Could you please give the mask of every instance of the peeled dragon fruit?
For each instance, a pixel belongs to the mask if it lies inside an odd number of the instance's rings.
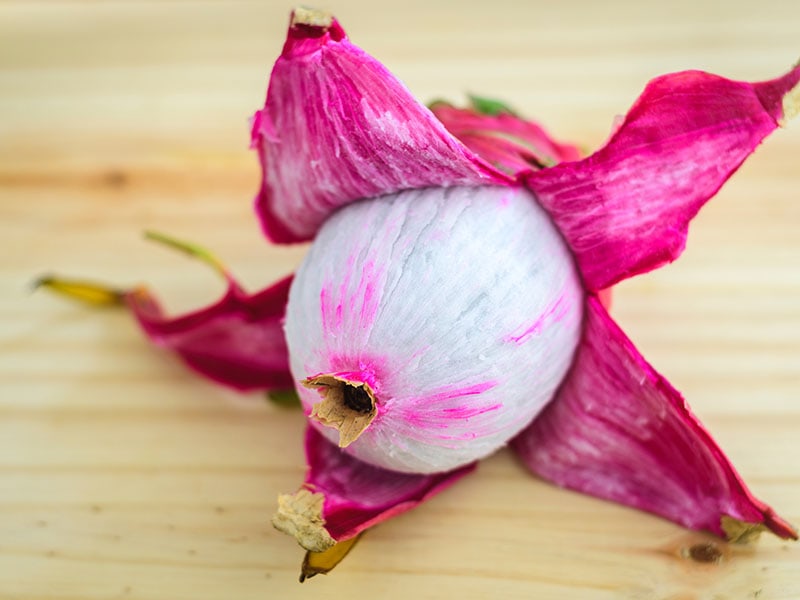
[[[153,341],[178,353],[197,372],[239,390],[296,391],[309,422],[305,443],[309,470],[298,492],[280,496],[273,525],[294,536],[307,551],[303,577],[326,571],[343,558],[361,531],[423,502],[474,469],[476,461],[508,444],[535,474],[559,485],[661,515],[685,526],[742,541],[763,530],[796,540],[796,530],[752,494],[678,392],[648,364],[607,312],[607,290],[617,282],[675,260],[684,249],[689,221],[768,134],[798,111],[800,66],[777,79],[750,84],[692,70],[653,79],[602,148],[586,158],[501,104],[477,99],[465,110],[441,102],[425,108],[380,63],[350,43],[339,23],[327,13],[298,8],[292,16],[284,48],[274,67],[264,108],[252,120],[252,141],[264,170],[256,208],[266,234],[277,244],[312,240],[308,255],[295,275],[253,295],[243,291],[226,269],[198,249],[162,238],[212,263],[229,281],[228,293],[217,304],[187,315],[166,318],[145,288],[108,294],[106,300],[128,305]],[[49,278],[41,283],[75,296],[90,287]]]
[[[291,287],[286,317],[286,334],[293,377],[305,384],[299,389],[303,406],[320,433],[361,460],[380,467],[411,473],[433,473],[451,470],[491,454],[527,426],[553,396],[569,368],[580,337],[584,292],[568,248],[546,213],[524,187],[439,187],[411,190],[345,206],[324,223]],[[361,393],[368,406],[362,408],[347,400]]]

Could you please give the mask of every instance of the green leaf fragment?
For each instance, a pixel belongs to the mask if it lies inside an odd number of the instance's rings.
[[[477,112],[489,116],[496,116],[502,114],[507,114],[516,116],[516,112],[505,103],[502,101],[481,96],[473,95],[468,96],[472,108]]]
[[[43,288],[62,296],[81,303],[92,306],[120,306],[126,304],[126,297],[131,291],[118,288],[104,284],[84,280],[64,278],[50,275],[45,275],[33,282],[33,290]],[[228,271],[222,262],[206,249],[198,245],[182,241],[162,233],[151,231],[145,231],[145,238],[182,252],[206,264],[225,278],[229,279]]]
[[[182,252],[204,263],[225,278],[229,277],[227,268],[218,258],[209,251],[200,245],[180,240],[159,232],[151,231],[145,231],[144,235],[146,239],[157,242],[175,250]]]
[[[275,404],[284,408],[300,408],[301,404],[299,396],[293,388],[288,390],[275,390],[266,392],[266,399],[274,404]]]

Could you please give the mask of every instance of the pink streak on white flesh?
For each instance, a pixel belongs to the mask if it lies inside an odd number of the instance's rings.
[[[584,335],[573,366],[556,398],[529,427],[512,442],[512,447],[533,472],[558,485],[657,514],[692,529],[701,529],[724,535],[721,525],[722,516],[729,516],[747,523],[762,523],[780,537],[796,537],[794,529],[765,504],[753,497],[722,451],[692,413],[679,393],[649,365],[611,318],[596,297],[590,295],[584,315]]]
[[[345,451],[366,462],[402,472],[443,472],[489,455],[524,428],[551,398],[568,369],[579,337],[584,292],[568,250],[549,218],[526,189],[505,187],[458,188],[405,191],[396,195],[356,203],[340,210],[323,226],[295,278],[287,309],[286,331],[293,373],[298,380],[327,374],[369,384],[377,401],[377,416]],[[299,389],[306,413],[321,399],[318,390]],[[337,441],[338,431],[316,424],[331,441]]]
[[[256,200],[256,209],[266,233],[274,242],[287,243],[311,239],[321,225],[337,208],[359,199],[375,197],[402,190],[432,186],[477,185],[510,182],[509,178],[494,169],[452,137],[427,109],[416,101],[404,85],[382,65],[348,40],[342,28],[334,19],[328,28],[297,24],[290,26],[283,52],[273,68],[265,106],[255,114],[252,127],[252,146],[258,150],[263,170],[262,186]]]
[[[584,160],[559,165],[528,174],[524,180],[551,215],[572,248],[588,290],[598,291],[628,277],[651,270],[678,257],[684,248],[689,221],[773,129],[784,116],[784,97],[799,84],[800,69],[799,65],[781,78],[756,84],[733,81],[698,71],[690,71],[662,76],[651,81],[607,144]]]

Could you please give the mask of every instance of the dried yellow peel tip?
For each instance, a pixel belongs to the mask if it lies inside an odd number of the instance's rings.
[[[339,432],[339,440],[338,445],[343,448],[354,442],[367,428],[372,422],[377,414],[377,410],[374,395],[370,387],[365,383],[355,383],[330,375],[324,375],[304,380],[302,385],[319,391],[323,400],[313,406],[310,417],[323,425],[336,428]]]
[[[753,543],[758,540],[762,532],[768,531],[768,528],[762,523],[747,523],[729,516],[725,515],[721,517],[721,526],[725,534],[727,540],[734,543],[743,544]]]
[[[43,288],[60,295],[88,305],[101,306],[119,306],[125,303],[126,292],[107,286],[90,282],[60,278],[51,276],[43,276],[33,283],[33,289]]]
[[[800,85],[797,85],[784,95],[782,102],[782,106],[783,116],[780,120],[780,124],[783,126],[791,119],[795,117],[800,111]]]
[[[306,489],[302,489],[293,495],[287,494],[278,496],[278,509],[272,519],[272,523],[275,528],[295,538],[302,547],[313,552],[323,552],[335,545],[335,541],[323,526],[325,522],[322,516],[322,510],[324,502],[324,495],[320,493],[313,493]]]
[[[332,14],[322,10],[303,7],[298,7],[294,9],[290,26],[301,25],[324,28],[328,28],[332,25],[333,19]]]
[[[301,568],[300,582],[319,574],[327,574],[345,558],[352,548],[360,538],[362,533],[352,538],[339,542],[324,552],[307,552]]]

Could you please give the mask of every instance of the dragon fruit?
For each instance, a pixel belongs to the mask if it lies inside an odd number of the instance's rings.
[[[545,212],[525,188],[492,186],[414,189],[343,207],[324,223],[294,279],[287,308],[286,334],[294,380],[304,382],[299,395],[319,432],[371,465],[411,473],[433,473],[451,470],[491,454],[527,426],[552,397],[569,368],[580,337],[584,293],[568,248]],[[367,403],[363,407],[350,400],[360,393]]]
[[[309,421],[305,442],[309,470],[298,492],[280,496],[273,525],[294,536],[307,551],[303,577],[326,571],[342,558],[362,531],[425,501],[472,471],[479,459],[508,444],[535,474],[560,485],[660,515],[690,528],[707,530],[732,540],[744,540],[763,530],[796,540],[796,530],[752,494],[678,392],[648,364],[607,312],[606,291],[619,281],[669,263],[683,252],[690,220],[765,137],[796,112],[800,101],[800,66],[775,80],[747,84],[692,70],[653,79],[603,147],[584,159],[573,145],[556,142],[540,126],[495,103],[460,109],[441,102],[425,108],[378,62],[350,42],[336,19],[325,13],[300,8],[293,13],[283,51],[273,68],[266,103],[252,121],[252,143],[260,157],[264,176],[255,205],[266,235],[279,244],[312,240],[308,256],[296,274],[254,295],[246,294],[222,266],[230,288],[219,303],[188,315],[166,318],[146,288],[107,296],[129,306],[153,341],[177,352],[197,372],[238,390],[297,391]],[[68,287],[63,280],[47,280],[49,287]]]

